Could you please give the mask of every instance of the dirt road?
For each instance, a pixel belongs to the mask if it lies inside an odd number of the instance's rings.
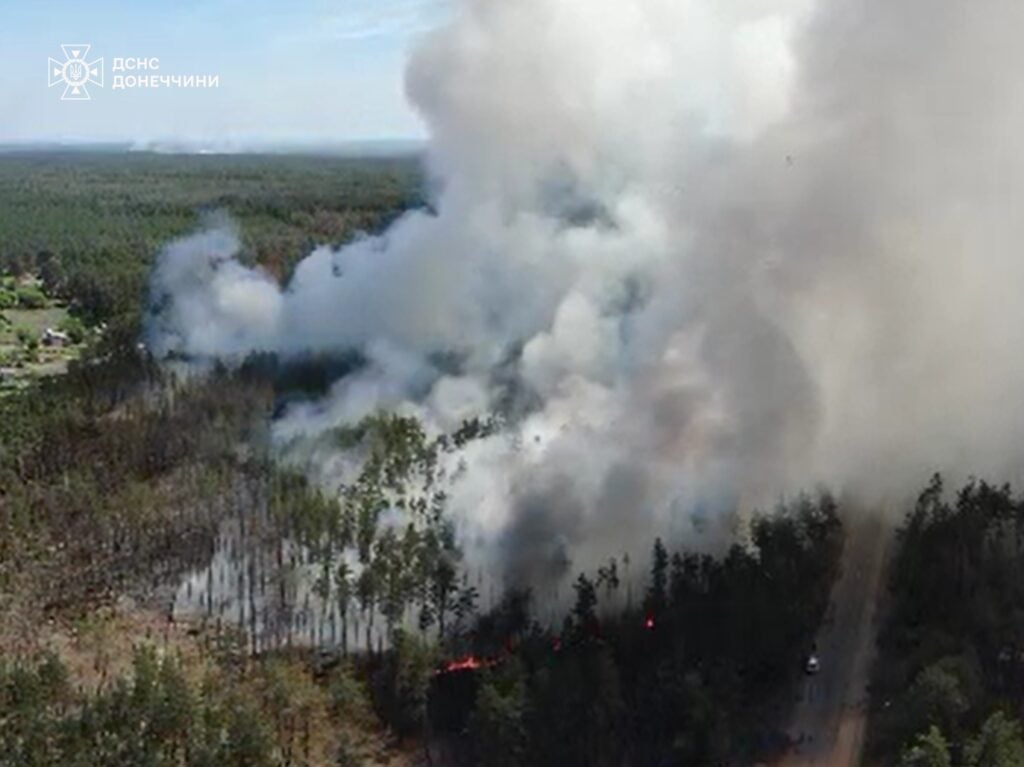
[[[868,680],[875,647],[877,602],[882,588],[889,534],[881,517],[857,515],[856,521],[848,522],[847,539],[843,555],[842,572],[834,587],[828,615],[816,641],[822,669],[818,674],[806,677],[789,733],[795,744],[780,763],[780,767],[854,767],[858,765],[865,727]]]

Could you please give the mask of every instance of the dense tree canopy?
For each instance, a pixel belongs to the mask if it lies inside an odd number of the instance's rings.
[[[948,743],[947,765],[1024,764],[1019,718],[1024,692],[1024,510],[1024,502],[1007,486],[994,486],[982,481],[970,481],[950,497],[937,474],[923,491],[899,532],[897,552],[890,574],[890,609],[880,637],[880,654],[874,674],[871,750],[890,763],[920,757],[922,765],[936,763],[939,740]]]

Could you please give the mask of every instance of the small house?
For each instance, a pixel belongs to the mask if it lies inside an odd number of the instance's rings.
[[[44,333],[42,339],[42,344],[48,347],[61,348],[71,345],[70,337],[66,333],[49,328],[47,328]]]

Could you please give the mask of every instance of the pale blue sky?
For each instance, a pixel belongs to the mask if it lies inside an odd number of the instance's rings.
[[[403,73],[408,51],[419,35],[445,21],[449,0],[205,0],[0,0],[0,142],[69,140],[118,141],[185,139],[216,143],[281,142],[333,142],[423,137],[424,127],[404,98]],[[63,59],[61,43],[90,43],[90,58],[105,57],[105,88],[90,87],[90,102],[61,102],[61,86],[46,86],[46,58]],[[113,57],[159,57],[161,75],[219,74],[219,89],[111,90]]]

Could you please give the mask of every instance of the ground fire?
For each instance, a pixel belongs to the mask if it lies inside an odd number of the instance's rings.
[[[492,667],[498,664],[498,659],[489,659],[479,658],[473,655],[469,655],[446,662],[441,667],[436,673],[439,675],[465,671],[474,671],[479,669]]]

